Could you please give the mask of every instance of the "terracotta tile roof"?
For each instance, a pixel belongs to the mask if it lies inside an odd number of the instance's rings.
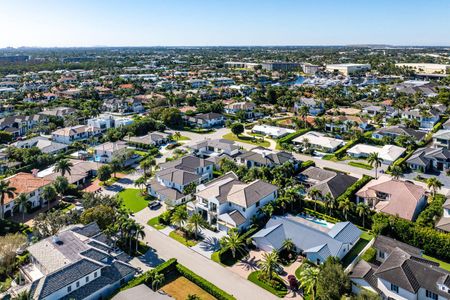
[[[33,174],[21,172],[5,179],[5,181],[9,182],[10,187],[14,187],[16,189],[14,192],[16,196],[22,193],[26,193],[27,194],[32,192],[42,187],[52,183],[54,181],[50,180],[36,177]],[[6,204],[14,200],[15,197],[12,198],[5,194],[5,204]]]

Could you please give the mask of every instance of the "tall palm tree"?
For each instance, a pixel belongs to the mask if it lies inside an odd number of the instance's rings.
[[[301,106],[299,110],[299,114],[302,119],[304,123],[304,128],[307,128],[307,121],[306,117],[307,117],[309,113],[309,109],[308,107],[304,105],[305,106]]]
[[[174,139],[179,140],[181,137],[181,133],[178,131],[173,134]]]
[[[9,186],[9,181],[5,181],[3,180],[1,181],[0,182],[0,218],[3,219],[4,217],[4,205],[5,197],[8,196],[9,198],[13,198],[15,194],[14,195],[14,191],[17,189],[14,187]]]
[[[394,166],[391,170],[391,175],[393,179],[397,180],[402,176],[403,172],[401,167],[399,166]]]
[[[145,231],[144,230],[144,226],[140,225],[141,224],[136,224],[135,230],[136,246],[136,253],[138,252],[139,238],[144,239],[146,235]]]
[[[346,220],[348,220],[348,213],[353,207],[353,202],[351,202],[347,197],[346,199],[341,201],[339,204],[339,209],[341,209],[344,214]]]
[[[245,246],[245,242],[241,236],[236,232],[232,231],[227,234],[229,235],[222,238],[221,243],[222,247],[224,247],[229,248],[232,253],[232,257],[235,258],[237,252],[242,252]]]
[[[60,197],[67,191],[69,187],[69,184],[68,179],[62,176],[58,176],[55,180],[53,184],[53,185],[57,192]]]
[[[258,266],[259,266],[261,272],[270,280],[272,280],[273,274],[278,265],[278,261],[279,257],[277,252],[278,251],[274,250],[272,252],[268,253],[263,253],[262,258],[262,260],[258,262]]]
[[[61,174],[61,176],[64,176],[67,172],[70,176],[71,174],[71,169],[73,166],[73,164],[67,159],[61,159],[55,164],[54,171],[56,172],[60,172]]]
[[[44,187],[42,191],[42,198],[46,200],[47,202],[47,208],[49,211],[50,207],[50,202],[56,199],[57,195],[57,191],[55,187],[52,185],[48,185]]]
[[[188,215],[186,210],[185,207],[181,206],[177,207],[179,208],[176,208],[172,215],[170,220],[172,224],[174,224],[179,228],[180,228],[185,224],[188,219]]]
[[[378,177],[378,167],[380,167],[382,163],[382,159],[379,156],[377,152],[372,152],[374,153],[370,153],[367,159],[368,163],[373,167],[375,167],[375,179],[379,178]]]
[[[317,201],[320,198],[321,194],[319,190],[315,188],[313,188],[308,191],[308,195],[314,202],[314,211],[316,211]]]
[[[300,286],[304,289],[306,293],[311,295],[311,299],[314,300],[315,298],[315,294],[318,281],[319,277],[320,269],[316,267],[308,266],[301,271],[299,275]]]
[[[163,283],[165,279],[165,278],[164,274],[163,274],[156,272],[155,271],[153,275],[151,275],[151,279],[152,289],[156,291],[156,290],[160,289],[159,288]]]
[[[426,182],[429,189],[431,189],[433,198],[434,198],[435,195],[437,190],[442,188],[443,184],[435,177],[430,177],[432,178],[428,178]]]
[[[295,251],[296,247],[292,239],[290,238],[288,238],[284,240],[282,245],[282,249],[287,250],[285,251],[291,252]]]
[[[337,199],[332,196],[331,193],[328,192],[325,196],[325,203],[327,207],[329,210],[329,215],[332,216],[332,212],[337,206]]]
[[[363,227],[365,227],[365,220],[366,216],[368,216],[370,212],[370,209],[366,203],[360,202],[356,207],[356,211],[359,217],[362,217]]]
[[[20,210],[22,213],[22,221],[24,221],[24,218],[25,214],[27,211],[28,198],[26,194],[22,193],[14,200],[16,206],[19,206]]]
[[[205,227],[205,221],[202,216],[198,213],[193,213],[189,218],[187,222],[188,222],[189,227],[193,229],[195,238],[196,239],[198,238],[198,234],[200,230],[200,229]]]

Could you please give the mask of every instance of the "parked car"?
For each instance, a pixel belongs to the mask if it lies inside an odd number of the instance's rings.
[[[160,206],[161,208],[161,203],[159,201],[155,200],[156,201],[151,201],[148,205],[149,208],[153,210],[155,210],[159,208]]]

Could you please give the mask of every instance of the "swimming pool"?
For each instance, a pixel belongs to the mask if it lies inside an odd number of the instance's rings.
[[[303,214],[299,214],[298,217],[302,218],[309,221],[324,227],[327,228],[331,228],[335,225],[332,223],[330,223],[322,219],[317,218],[312,216]]]

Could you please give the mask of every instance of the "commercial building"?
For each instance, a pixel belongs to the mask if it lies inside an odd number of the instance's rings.
[[[422,74],[450,74],[450,65],[443,64],[421,63],[398,63],[394,65],[397,67],[401,67],[411,69],[415,71],[415,73]]]
[[[326,65],[326,70],[330,72],[334,72],[336,71],[342,74],[347,76],[365,72],[370,70],[372,65],[368,64],[354,64],[348,63],[350,64],[332,64]]]

